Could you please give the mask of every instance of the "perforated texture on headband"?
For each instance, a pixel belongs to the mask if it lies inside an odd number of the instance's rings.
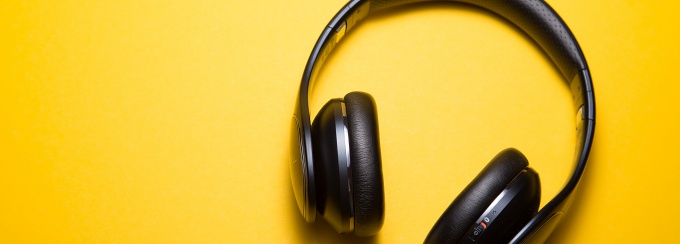
[[[579,70],[585,69],[585,63],[582,58],[576,42],[574,38],[562,20],[548,4],[539,0],[459,0],[451,2],[461,2],[481,7],[489,10],[507,19],[524,31],[536,41],[551,58],[558,67],[566,79],[570,81],[576,75]],[[435,0],[370,0],[370,11],[374,11],[410,3],[434,1]]]

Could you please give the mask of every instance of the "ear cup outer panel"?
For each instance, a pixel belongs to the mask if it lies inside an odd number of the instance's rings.
[[[352,218],[353,213],[352,208],[352,200],[350,185],[350,173],[347,154],[347,140],[342,100],[338,99],[332,99],[323,107],[317,115],[312,125],[312,139],[314,143],[314,167],[316,178],[317,211],[338,233],[348,233],[352,232],[353,223]]]
[[[473,180],[453,201],[441,216],[432,229],[425,240],[425,243],[456,243],[460,241],[468,230],[514,178],[520,174],[524,169],[528,167],[528,162],[522,153],[512,147],[504,150],[491,160],[490,162]]]
[[[463,243],[507,243],[536,215],[540,201],[540,180],[537,172],[530,167],[527,167],[517,176],[512,181],[475,222],[470,228],[461,241]]]
[[[347,121],[350,150],[350,157],[352,173],[353,196],[354,206],[355,227],[354,234],[360,236],[368,236],[376,234],[382,227],[384,220],[385,210],[383,181],[379,140],[379,134],[377,112],[375,101],[369,94],[361,92],[354,92],[347,94],[344,98],[347,111]]]

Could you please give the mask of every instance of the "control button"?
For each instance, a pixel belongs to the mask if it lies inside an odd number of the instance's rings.
[[[472,232],[472,236],[470,236],[470,239],[475,240],[483,233],[486,228],[486,224],[483,222],[482,222],[475,227],[474,228]]]

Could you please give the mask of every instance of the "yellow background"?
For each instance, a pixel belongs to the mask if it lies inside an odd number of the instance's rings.
[[[386,221],[382,231],[374,238],[362,239],[338,235],[323,221],[313,225],[304,223],[293,198],[288,169],[288,144],[290,116],[304,65],[318,34],[345,0],[235,1],[125,1],[7,1],[0,6],[0,242],[184,243],[189,242],[225,243],[281,243],[359,241],[391,243],[420,243],[442,211],[491,158],[507,146],[522,150],[542,177],[543,205],[563,185],[572,159],[574,143],[574,110],[570,105],[570,94],[553,65],[531,40],[508,23],[485,11],[458,4],[427,4],[374,15],[345,36],[321,72],[312,101],[313,114],[328,100],[358,89],[376,97],[379,112],[386,197]],[[680,5],[675,1],[578,1],[550,0],[550,4],[561,14],[579,40],[592,70],[597,100],[597,130],[591,158],[574,205],[549,242],[568,243],[677,242],[678,168],[680,86],[678,82]]]

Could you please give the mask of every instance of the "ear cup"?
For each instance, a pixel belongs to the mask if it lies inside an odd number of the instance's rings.
[[[376,234],[382,227],[384,220],[384,192],[378,129],[377,111],[374,99],[369,94],[361,92],[353,92],[348,94],[344,98],[347,115],[347,125],[349,141],[353,192],[354,224],[354,234],[360,236],[368,236]]]
[[[513,179],[528,166],[528,161],[522,153],[512,147],[504,150],[491,160],[490,162],[456,198],[445,211],[436,223],[426,238],[425,243],[455,243],[460,241],[468,230],[484,212]]]

